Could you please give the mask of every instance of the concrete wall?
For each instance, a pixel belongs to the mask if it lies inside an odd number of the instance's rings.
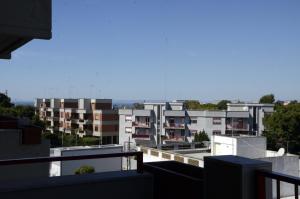
[[[1,129],[0,132],[0,160],[9,159],[34,158],[32,157],[49,157],[49,153],[50,143],[43,139],[41,144],[27,145],[22,144],[21,139],[21,130],[15,129],[11,130]],[[32,178],[49,177],[49,163],[37,164],[32,164],[12,166],[0,166],[0,181],[7,181],[25,179]]]
[[[266,138],[264,137],[258,137],[252,136],[254,137],[243,136],[239,137],[219,136],[212,136],[211,149],[211,153],[213,156],[224,155],[236,155],[249,158],[260,158],[265,157],[266,153]]]
[[[297,177],[299,176],[299,157],[297,156],[282,156],[278,157],[272,157],[260,158],[259,160],[267,161],[272,163],[272,171],[280,173]],[[289,184],[281,182],[281,197],[295,196],[294,195],[294,185]],[[273,198],[276,198],[276,183],[274,180],[273,185]]]
[[[153,178],[151,174],[146,173],[142,174],[138,174],[134,171],[130,171],[126,172],[111,172],[98,174],[75,176],[70,176],[56,177],[37,181],[25,182],[20,182],[12,184],[0,184],[0,199],[16,199],[20,198],[41,199],[64,199],[68,198],[77,199],[82,199],[90,197],[94,198],[121,199],[119,198],[142,199],[153,199]]]
[[[121,157],[119,158],[109,158],[101,159],[70,161],[54,162],[52,165],[51,176],[57,176],[57,174],[64,176],[65,175],[74,175],[76,169],[80,168],[82,166],[86,165],[91,166],[95,168],[95,172],[120,171],[122,167],[122,159]],[[118,146],[114,147],[92,148],[81,149],[83,148],[81,146],[80,149],[76,149],[76,147],[71,147],[74,149],[66,150],[65,150],[61,148],[52,149],[54,152],[54,156],[71,156],[90,155],[101,154],[114,153],[118,153],[122,152],[123,148],[122,146]]]
[[[266,142],[266,138],[264,137],[239,137],[241,138],[237,138],[237,153],[236,155],[244,157],[253,158],[262,158],[266,156],[266,148],[267,150]]]

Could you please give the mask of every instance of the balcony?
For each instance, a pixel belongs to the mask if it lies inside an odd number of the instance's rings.
[[[77,118],[71,118],[71,122],[74,123],[79,123],[79,119]]]
[[[183,123],[166,123],[168,122],[164,123],[164,128],[169,129],[185,129],[185,124]]]
[[[38,199],[43,198],[47,199],[53,198],[62,199],[68,197],[75,199],[82,199],[82,196],[89,195],[98,195],[103,198],[146,199],[155,199],[168,198],[177,199],[188,198],[211,199],[221,198],[242,199],[262,199],[281,198],[286,196],[282,195],[282,182],[288,183],[294,186],[293,192],[290,196],[294,198],[298,198],[300,181],[298,177],[289,176],[278,173],[272,172],[272,163],[235,156],[204,157],[204,168],[200,168],[191,164],[185,164],[180,162],[170,161],[143,163],[143,152],[130,152],[128,153],[119,153],[75,156],[35,158],[12,160],[0,160],[0,167],[12,168],[12,165],[16,166],[45,163],[49,162],[82,160],[108,158],[135,156],[137,161],[137,170],[123,170],[111,172],[88,174],[84,175],[64,176],[48,178],[27,178],[27,180],[6,182],[0,184],[0,198],[25,198]],[[272,178],[275,182],[272,188]]]
[[[249,131],[249,125],[247,124],[238,124],[230,125],[232,124],[227,124],[226,126],[226,130],[233,131],[231,130],[236,131]]]
[[[143,140],[150,140],[150,135],[144,134],[132,134],[132,138],[134,139]]]
[[[84,123],[85,120],[80,118],[79,121],[79,123]]]
[[[151,126],[150,127],[150,122],[139,122],[135,121],[137,122],[132,122],[132,126],[138,128],[150,128]]]

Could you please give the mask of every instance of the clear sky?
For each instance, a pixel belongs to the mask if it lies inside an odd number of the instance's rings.
[[[15,100],[31,100],[37,97],[97,97],[117,99],[159,99],[163,100],[180,99],[198,99],[202,101],[225,99],[256,100],[263,94],[274,93],[279,99],[300,99],[300,0],[235,0],[119,0],[53,0],[53,38],[49,41],[35,40],[16,51],[11,61],[0,61],[0,91],[8,90],[10,96]]]

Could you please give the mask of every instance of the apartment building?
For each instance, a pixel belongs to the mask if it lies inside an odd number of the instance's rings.
[[[114,144],[118,143],[118,130],[119,132],[118,112],[112,109],[112,99],[36,99],[35,104],[37,110],[37,114],[39,114],[40,119],[46,122],[47,130],[51,132],[58,132],[56,131],[67,133],[67,134],[76,133],[81,137],[86,136],[94,136],[101,137],[102,144]]]
[[[263,118],[268,115],[272,114],[274,111],[274,104],[269,104],[249,103],[232,103],[228,104],[228,112],[230,112],[236,114],[240,114],[240,116],[238,119],[236,118],[232,120],[228,121],[228,129],[230,132],[230,126],[232,122],[234,130],[238,130],[235,127],[237,126],[242,127],[243,131],[249,131],[253,133],[251,134],[257,135],[261,135],[265,129],[263,123]]]
[[[119,143],[123,144],[128,142],[132,142],[137,145],[154,146],[161,144],[184,142],[193,142],[195,134],[204,131],[210,136],[215,135],[229,134],[234,135],[238,134],[255,135],[261,135],[264,129],[263,122],[263,117],[267,114],[274,112],[274,106],[267,104],[228,104],[228,111],[203,111],[185,110],[182,102],[176,102],[152,103],[144,103],[144,110],[123,109],[119,110]]]

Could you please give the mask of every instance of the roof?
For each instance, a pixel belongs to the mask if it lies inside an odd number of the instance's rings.
[[[33,39],[51,39],[52,35],[51,31],[52,27],[51,14],[52,16],[51,0],[45,0],[41,1],[31,0],[22,1],[18,0],[1,0],[0,3],[0,59],[11,59],[11,53],[15,50],[27,43]]]
[[[226,105],[231,106],[250,106],[265,107],[273,107],[276,105],[272,104],[268,104],[254,103],[229,103]]]

